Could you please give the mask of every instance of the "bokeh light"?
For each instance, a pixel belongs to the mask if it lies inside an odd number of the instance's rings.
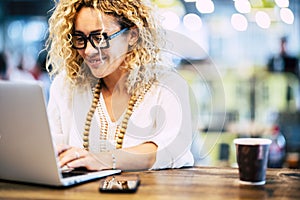
[[[281,20],[287,24],[293,24],[294,22],[294,15],[292,11],[288,8],[281,8],[280,11],[280,16]]]
[[[183,23],[186,28],[192,31],[196,31],[201,29],[202,25],[202,21],[200,17],[198,15],[191,13],[186,15],[185,15],[183,19]]]
[[[235,0],[234,5],[237,11],[241,13],[250,13],[251,11],[251,5],[249,1],[247,0]]]
[[[241,14],[236,14],[238,13],[231,15],[231,23],[234,29],[238,31],[246,31],[248,26],[248,22],[245,16]]]
[[[258,26],[264,29],[266,29],[270,27],[271,21],[270,17],[266,12],[262,11],[258,11],[255,15],[255,19]]]

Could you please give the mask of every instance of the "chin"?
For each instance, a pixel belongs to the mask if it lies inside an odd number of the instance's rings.
[[[104,78],[105,76],[105,74],[97,72],[92,71],[92,75],[96,78]]]
[[[103,78],[109,75],[109,73],[106,69],[105,71],[105,68],[101,68],[95,69],[90,68],[91,72],[92,73],[94,77],[99,78]]]

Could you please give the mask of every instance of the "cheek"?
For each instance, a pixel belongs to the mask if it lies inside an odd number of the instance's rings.
[[[108,54],[110,58],[118,59],[124,57],[126,55],[127,51],[124,49],[116,49],[114,50],[109,52],[109,54]]]
[[[77,52],[83,59],[84,57],[84,50],[77,50]]]
[[[129,45],[126,37],[119,37],[121,38],[117,38],[113,40],[110,40],[110,46],[109,51],[114,54],[116,54],[120,56],[122,56],[128,52],[128,49]]]
[[[128,46],[122,45],[113,45],[115,46],[111,46],[111,47],[108,54],[110,58],[116,59],[120,60],[118,59],[124,59],[126,55],[128,52]]]

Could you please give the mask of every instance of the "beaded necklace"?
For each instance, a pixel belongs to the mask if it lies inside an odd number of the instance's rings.
[[[118,149],[122,148],[123,141],[124,137],[127,127],[129,119],[134,111],[134,110],[142,100],[150,88],[152,83],[148,83],[150,84],[147,84],[144,90],[141,94],[137,96],[134,93],[131,97],[128,103],[128,106],[122,122],[121,123],[120,127],[118,126],[116,130],[115,136],[116,144],[116,149]],[[100,96],[101,90],[101,81],[100,78],[94,89],[94,95],[91,107],[87,115],[83,135],[83,145],[84,149],[88,151],[89,149],[89,134],[92,118],[99,103]],[[104,115],[102,110],[100,114],[100,120],[101,125],[100,136],[100,140],[107,140],[108,123],[105,119],[105,117],[101,117],[102,116]],[[100,150],[104,150],[102,149],[100,148]]]

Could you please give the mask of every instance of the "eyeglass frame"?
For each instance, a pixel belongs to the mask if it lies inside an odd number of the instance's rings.
[[[83,47],[78,47],[74,46],[74,42],[72,45],[72,48],[80,50],[84,49],[88,46],[87,45],[88,40],[94,48],[97,49],[105,49],[110,48],[110,45],[109,40],[111,40],[120,35],[129,30],[129,28],[127,27],[122,29],[121,30],[116,32],[109,36],[108,35],[106,32],[100,33],[101,32],[95,33],[91,33],[87,36],[82,33],[77,33],[71,34],[73,38],[73,36],[79,36],[83,37],[84,41],[84,43]],[[103,42],[106,42],[106,46],[104,47],[98,47],[95,45],[93,39],[92,41],[92,36],[96,36],[94,35],[102,35],[104,39],[103,38]]]

